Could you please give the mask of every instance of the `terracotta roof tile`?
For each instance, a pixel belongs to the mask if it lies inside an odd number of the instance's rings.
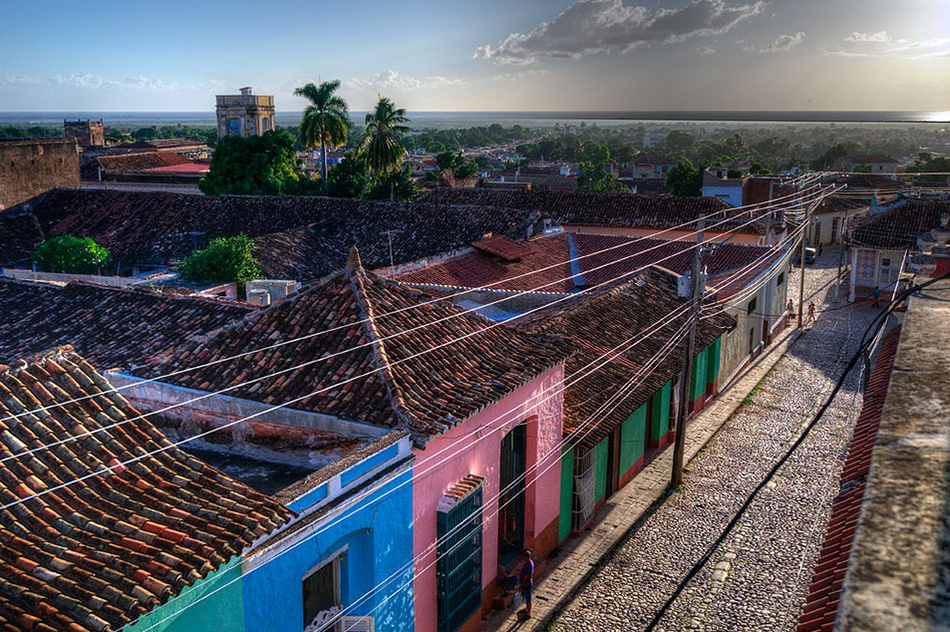
[[[472,243],[473,248],[479,251],[506,261],[515,261],[531,254],[531,248],[523,243],[511,239],[503,235],[494,235]]]
[[[229,391],[234,396],[271,404],[282,404],[322,389],[329,389],[294,403],[290,407],[388,427],[402,427],[412,431],[419,443],[465,419],[564,360],[571,353],[563,341],[515,332],[473,314],[458,315],[462,309],[432,299],[412,288],[379,277],[360,268],[347,268],[238,324],[228,326],[214,336],[167,350],[164,360],[138,372],[146,378],[340,326],[337,330],[249,357],[245,362],[220,363],[171,378],[180,385],[203,390],[216,390],[304,364],[281,375]],[[376,370],[369,375],[335,387],[340,381]]]
[[[250,543],[261,529],[271,530],[289,520],[291,513],[276,502],[231,479],[174,447],[121,469],[95,476],[0,511],[0,622],[35,626],[38,619],[54,630],[115,630],[164,602],[227,561]],[[162,434],[136,413],[85,360],[66,346],[46,353],[16,361],[13,368],[0,367],[0,417],[35,408],[41,402],[90,397],[63,407],[0,421],[0,432],[8,439],[0,447],[0,459],[18,451],[9,446],[38,447],[51,437],[65,438],[82,428],[92,430],[129,419],[134,420],[53,449],[0,463],[0,500],[6,504],[20,498],[26,489],[36,491],[100,471],[106,465],[170,445]]]
[[[494,289],[521,291],[571,292],[582,286],[590,286],[610,282],[634,271],[655,264],[679,274],[688,273],[692,262],[693,242],[674,241],[580,234],[563,235],[536,238],[521,242],[524,254],[517,260],[509,261],[486,255],[479,251],[443,260],[427,266],[400,274],[396,278],[403,282],[424,285],[470,288],[490,286]],[[706,263],[710,275],[722,274],[743,268],[769,253],[769,248],[722,243],[708,256]],[[576,256],[576,269],[568,262]]]
[[[677,197],[666,195],[601,194],[573,192],[500,190],[478,188],[474,189],[438,189],[425,195],[422,199],[431,203],[493,206],[541,212],[558,224],[607,227],[643,227],[666,229],[694,220],[703,215],[713,215],[726,220],[730,206],[718,198],[704,197]],[[754,223],[740,229],[742,233],[763,234],[767,231],[765,224]],[[731,224],[723,225],[722,230],[734,228]]]
[[[822,546],[815,564],[807,598],[799,618],[798,632],[810,632],[833,629],[843,582],[846,575],[874,447],[887,394],[900,336],[900,329],[896,328],[884,336],[877,360],[866,390],[862,410],[855,425],[847,456],[840,477],[840,492],[833,502]]]
[[[124,368],[145,363],[154,354],[193,335],[206,334],[234,320],[239,320],[251,312],[252,308],[243,304],[207,298],[176,296],[143,289],[127,288],[123,289],[76,281],[63,287],[48,284],[0,278],[0,310],[5,316],[0,322],[0,362],[6,362],[56,346],[69,344],[96,366],[104,368]]]
[[[618,356],[611,350],[654,326],[659,319],[684,305],[684,300],[677,297],[675,279],[667,273],[652,269],[637,275],[633,280],[608,291],[583,295],[539,311],[519,321],[519,329],[562,337],[574,342],[579,351],[567,363],[566,374],[575,374],[591,363],[601,366],[597,359],[605,356],[616,359],[565,388],[564,429],[565,436],[583,426],[584,445],[593,446],[624,422],[635,409],[644,403],[678,373],[682,366],[682,352],[676,349],[647,374],[640,385],[606,415],[597,414],[601,406],[657,354],[661,352],[664,345],[686,321],[685,313]],[[701,351],[736,323],[731,316],[720,314],[700,322],[697,331],[697,350]]]
[[[940,227],[941,214],[950,213],[950,202],[935,200],[910,200],[880,213],[867,216],[853,232],[850,239],[851,243],[859,247],[899,250],[908,249],[914,251],[918,250],[917,237],[926,232]]]
[[[321,197],[269,196],[203,196],[162,192],[144,192],[55,189],[9,210],[34,216],[39,229],[24,220],[7,224],[0,213],[0,238],[12,238],[22,245],[3,257],[17,256],[18,251],[31,251],[42,239],[63,234],[91,237],[109,250],[113,260],[128,264],[163,264],[186,257],[196,247],[203,247],[214,237],[245,234],[257,240],[257,253],[266,277],[311,280],[329,274],[342,265],[348,248],[356,243],[370,268],[390,264],[389,236],[386,231],[392,231],[393,257],[397,264],[463,247],[487,233],[524,237],[539,215],[527,210],[492,208],[460,208],[454,205],[410,204]]]

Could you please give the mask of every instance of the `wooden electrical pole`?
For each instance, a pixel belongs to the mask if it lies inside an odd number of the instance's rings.
[[[698,225],[697,242],[694,252],[690,281],[691,285],[690,299],[692,303],[689,312],[690,326],[686,347],[684,362],[684,367],[681,374],[682,384],[680,399],[677,414],[673,456],[673,465],[671,481],[671,487],[675,488],[682,484],[687,419],[689,412],[690,383],[691,379],[693,358],[695,351],[696,328],[700,317],[703,290],[700,277],[702,266],[703,250],[702,246],[705,220],[701,218]]]

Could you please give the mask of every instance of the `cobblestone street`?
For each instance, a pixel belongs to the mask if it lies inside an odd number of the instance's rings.
[[[846,303],[831,303],[838,253],[826,252],[806,273],[805,304],[814,299],[820,313],[816,326],[795,342],[756,391],[752,393],[711,442],[688,464],[686,483],[639,526],[605,562],[592,581],[582,588],[557,616],[550,628],[559,631],[642,630],[710,543],[719,535],[746,497],[796,437],[826,397],[876,311],[869,307],[842,307]],[[735,530],[679,597],[658,627],[667,630],[793,630],[824,530],[831,502],[838,489],[838,474],[861,403],[856,371],[812,434],[749,509]],[[794,272],[790,288],[798,289],[798,271]],[[797,290],[791,294],[797,305]]]

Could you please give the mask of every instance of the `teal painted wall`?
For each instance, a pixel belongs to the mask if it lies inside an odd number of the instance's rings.
[[[595,456],[596,461],[595,466],[596,475],[595,484],[595,496],[597,500],[605,497],[607,486],[607,471],[609,443],[609,436],[604,438],[601,442],[597,444]]]
[[[666,434],[670,428],[670,412],[672,388],[672,381],[665,384],[652,398],[652,417],[650,421],[651,427],[651,436],[659,438]]]
[[[570,534],[573,503],[573,497],[574,449],[571,447],[562,451],[561,475],[560,502],[559,529],[559,541],[562,541]]]
[[[707,379],[707,384],[712,384],[718,381],[720,372],[721,350],[722,337],[716,339],[714,343],[708,348]]]
[[[189,607],[193,603],[204,596],[240,577],[240,557],[234,557],[229,563],[195,584],[186,588],[175,598],[153,610],[134,624],[123,628],[127,632],[141,632],[147,629],[151,632],[193,632],[199,630],[203,632],[245,632],[243,600],[243,580],[239,579],[207,598]]]
[[[690,402],[694,402],[705,393],[706,387],[707,352],[708,348],[702,351],[694,358],[692,367],[690,383]]]
[[[625,475],[644,454],[645,443],[647,407],[644,403],[622,424],[622,431],[620,465],[620,472]]]

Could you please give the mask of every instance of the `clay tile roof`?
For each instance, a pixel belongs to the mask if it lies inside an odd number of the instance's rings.
[[[326,330],[333,331],[254,355],[241,362],[227,362],[174,376],[171,380],[183,386],[203,390],[216,390],[286,369],[287,373],[230,391],[231,395],[270,404],[289,403],[289,407],[382,426],[409,429],[419,444],[462,421],[563,361],[571,352],[563,341],[520,333],[493,324],[486,319],[446,303],[433,301],[428,295],[358,268],[346,268],[239,323],[233,324],[205,340],[196,340],[168,351],[164,360],[137,372],[147,378]],[[345,379],[368,373],[365,377],[341,384]]]
[[[320,278],[332,273],[343,265],[350,246],[357,245],[364,263],[370,269],[396,265],[469,247],[471,243],[487,233],[518,238],[527,237],[540,216],[537,212],[514,209],[418,203],[398,204],[383,202],[358,202],[354,200],[336,200],[320,221],[294,229],[255,237],[255,254],[266,277],[311,280]]]
[[[852,162],[857,163],[891,163],[896,164],[898,161],[890,156],[882,154],[869,154],[865,155],[857,155],[851,158]]]
[[[584,286],[600,285],[651,265],[659,265],[678,274],[686,274],[691,267],[693,242],[673,241],[581,234],[562,234],[557,236],[536,238],[522,242],[525,254],[516,261],[498,260],[479,251],[447,259],[397,275],[400,281],[420,285],[471,288],[488,286],[492,289],[522,291],[570,292]],[[744,267],[769,253],[769,248],[722,243],[707,258],[706,264],[710,275],[721,274]]]
[[[687,320],[685,313],[618,356],[610,351],[653,326],[663,316],[682,306],[685,300],[677,297],[675,279],[667,273],[652,268],[638,275],[631,281],[604,292],[583,295],[539,311],[519,321],[519,329],[566,338],[575,344],[579,352],[567,361],[565,372],[572,375],[603,356],[616,359],[567,387],[565,391],[563,428],[565,435],[582,428],[582,445],[593,446],[623,423],[636,408],[643,404],[679,372],[682,366],[682,344],[648,373],[640,385],[606,415],[600,413],[599,408],[657,354],[661,352],[664,345]],[[735,325],[735,318],[721,313],[701,321],[697,329],[697,353]]]
[[[160,192],[146,192],[55,189],[0,214],[0,253],[7,257],[5,240],[13,238],[23,245],[13,251],[28,253],[45,238],[65,234],[92,238],[110,250],[112,260],[126,264],[163,264],[186,257],[196,247],[204,247],[214,237],[244,234],[255,239],[257,254],[266,277],[311,280],[327,275],[342,265],[350,245],[357,244],[370,268],[390,264],[390,236],[395,264],[466,247],[487,233],[525,238],[540,215],[530,210],[415,203],[411,204],[322,197],[272,196],[206,196]],[[4,216],[12,210],[34,216],[38,228],[26,222],[6,224]]]
[[[502,235],[495,235],[472,243],[472,246],[477,250],[499,258],[505,261],[514,261],[519,260],[526,256],[531,254],[531,248],[522,242],[518,242]]]
[[[146,363],[156,353],[193,335],[204,335],[248,314],[254,309],[244,304],[214,299],[171,295],[145,289],[117,288],[82,282],[74,282],[62,287],[49,284],[0,278],[0,343],[0,362],[10,363],[13,359],[69,343],[96,366],[102,368],[126,368]]]
[[[941,214],[950,213],[950,202],[935,200],[910,200],[880,213],[866,217],[859,227],[853,230],[850,240],[853,245],[860,247],[897,250],[908,249],[915,252],[918,248],[917,239],[921,234],[940,227]]]
[[[190,159],[173,152],[158,152],[154,151],[116,155],[107,155],[98,157],[99,166],[108,171],[135,171],[187,164],[191,163]]]
[[[900,336],[900,329],[896,328],[884,336],[877,360],[865,393],[863,407],[855,426],[845,462],[840,477],[840,491],[834,500],[821,549],[815,563],[808,594],[799,619],[798,632],[813,632],[833,629],[856,530],[875,443],[887,394]]]
[[[292,514],[277,502],[258,493],[178,449],[169,449],[0,511],[0,620],[15,629],[60,630],[116,630],[154,609],[231,560],[256,539],[288,521]],[[0,421],[0,457],[7,457],[24,449],[127,420],[124,424],[28,457],[0,463],[0,500],[4,505],[172,444],[121,397],[106,391],[112,387],[82,357],[65,347],[14,362],[12,367],[0,367],[0,417],[60,400],[90,397],[68,406],[49,408],[43,416],[28,415]]]
[[[558,191],[529,191],[477,188],[473,189],[437,189],[425,195],[423,200],[435,203],[482,205],[531,210],[543,213],[559,224],[606,227],[645,227],[661,229],[671,228],[705,215],[714,215],[724,219],[728,218],[729,205],[717,198],[705,197],[677,197],[666,195],[605,194]],[[745,234],[765,234],[767,228],[764,224],[752,223],[739,230]],[[741,223],[722,225],[721,230],[730,230]]]
[[[837,212],[849,212],[852,214],[857,214],[865,212],[869,209],[869,199],[844,195],[832,195],[823,199],[819,206],[812,213],[816,215]]]

